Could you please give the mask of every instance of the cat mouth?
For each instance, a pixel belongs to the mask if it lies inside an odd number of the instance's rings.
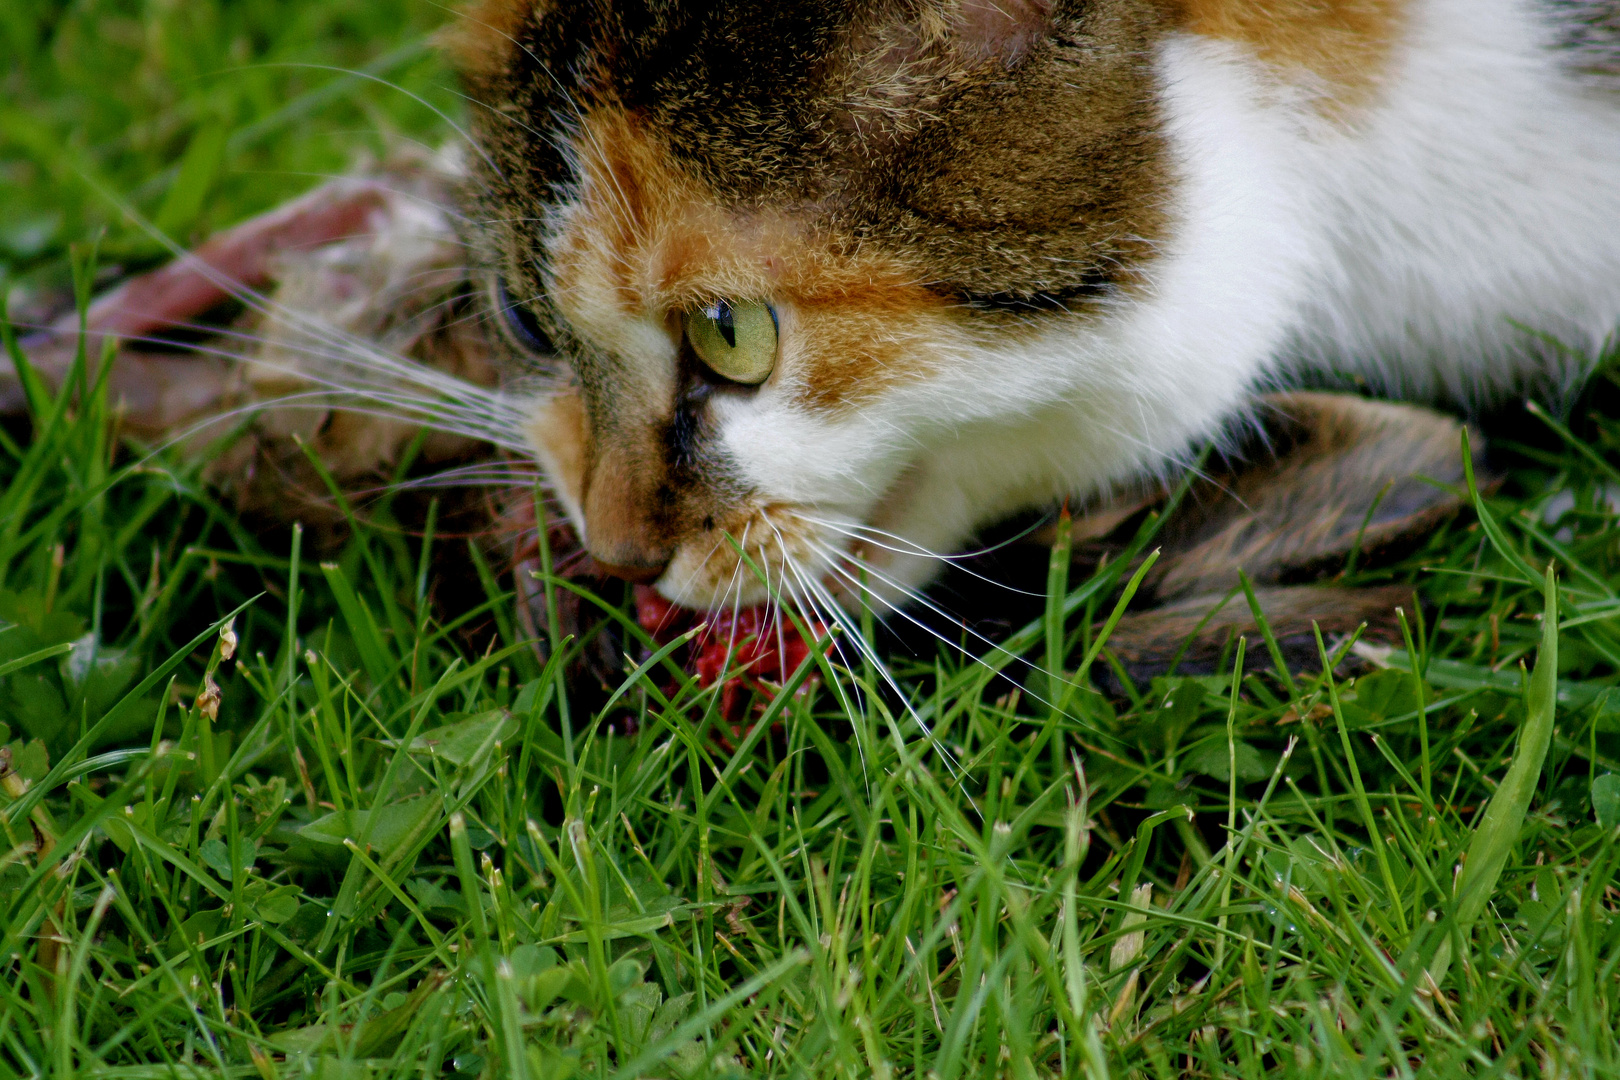
[[[800,509],[784,503],[772,503],[748,509],[725,527],[707,531],[684,541],[652,586],[664,600],[677,607],[700,612],[734,611],[782,603],[811,609],[832,599],[827,580],[833,560],[843,555]]]
[[[803,694],[820,679],[815,667],[834,649],[832,639],[822,621],[793,616],[782,605],[762,604],[704,613],[674,605],[651,586],[635,586],[634,597],[637,622],[659,648],[675,646],[671,658],[703,688],[719,688],[718,712],[738,736],[749,711],[765,708],[786,687]]]
[[[780,605],[762,604],[704,613],[676,606],[650,586],[635,586],[634,597],[637,621],[658,647],[668,645],[685,635],[692,635],[684,647],[685,667],[705,686],[732,679],[785,683],[810,656],[813,647],[806,634],[819,644],[826,640],[826,627],[817,620],[790,617]]]

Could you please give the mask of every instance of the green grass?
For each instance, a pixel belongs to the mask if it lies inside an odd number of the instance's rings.
[[[806,668],[741,740],[716,715],[716,695],[639,653],[606,707],[579,696],[524,642],[481,630],[511,599],[496,590],[456,628],[430,602],[435,553],[460,558],[464,541],[407,537],[378,506],[327,563],[250,531],[210,500],[194,461],[142,457],[109,437],[105,400],[88,377],[79,405],[42,399],[30,424],[0,441],[0,733],[13,763],[0,806],[0,1076],[518,1077],[613,1076],[1619,1076],[1620,536],[1607,494],[1620,479],[1620,422],[1578,411],[1578,435],[1527,416],[1508,482],[1392,572],[1419,580],[1428,613],[1385,670],[1347,683],[1307,670],[1164,679],[1111,703],[1088,685],[1111,656],[1097,633],[1128,584],[1113,571],[1081,583],[1054,571],[1047,617],[1016,634],[1020,647],[1063,671],[1018,696],[986,666],[953,657],[892,661],[906,707],[861,665]],[[382,90],[253,66],[266,57],[361,65],[417,42],[435,9],[396,3],[19,3],[0,12],[23,65],[6,78],[4,195],[62,222],[12,269],[36,289],[71,279],[66,244],[107,222],[103,261],[154,255],[82,182],[79,166],[156,218],[169,203],[202,207],[178,233],[224,224],[300,189],[304,173],[338,169],[376,126],[440,130]],[[222,117],[226,152],[201,198],[173,196],[205,116]],[[432,59],[392,73],[448,101]],[[315,101],[297,123],[264,127],[298,93]]]
[[[136,268],[168,255],[162,245],[116,210],[110,200],[122,200],[182,244],[276,204],[328,175],[346,170],[364,155],[381,156],[392,139],[442,141],[441,113],[459,110],[454,83],[425,36],[447,16],[442,7],[419,0],[6,0],[0,14],[0,270],[52,296],[69,286],[66,244],[99,237],[104,268]]]

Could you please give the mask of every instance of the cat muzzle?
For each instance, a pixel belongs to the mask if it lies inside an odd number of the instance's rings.
[[[597,571],[603,575],[612,577],[636,584],[648,585],[655,581],[661,576],[668,565],[667,561],[656,564],[629,564],[611,563],[592,558]]]

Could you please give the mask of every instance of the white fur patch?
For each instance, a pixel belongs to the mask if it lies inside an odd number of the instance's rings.
[[[1532,332],[1548,334],[1578,351],[1595,351],[1620,322],[1620,95],[1571,79],[1551,47],[1552,29],[1536,20],[1532,5],[1504,0],[1425,0],[1412,7],[1410,30],[1389,74],[1382,103],[1348,133],[1304,145],[1309,189],[1332,246],[1315,265],[1291,332],[1291,361],[1363,372],[1388,391],[1475,401],[1532,377],[1567,384],[1576,374],[1556,349],[1537,341]]]

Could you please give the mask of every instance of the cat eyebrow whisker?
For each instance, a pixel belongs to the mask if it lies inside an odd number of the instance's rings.
[[[483,227],[505,224],[520,225],[544,225],[549,224],[549,219],[545,217],[517,216],[494,217],[475,219],[465,219],[472,225]]]
[[[462,405],[430,397],[414,395],[387,387],[356,387],[310,379],[318,385],[318,389],[246,403],[241,408],[246,411],[263,411],[294,407],[313,407],[332,408],[418,423],[444,431],[469,435],[515,452],[526,452],[527,444],[510,430],[491,420],[489,414],[479,407]],[[365,404],[384,406],[396,411],[367,410]],[[288,374],[302,374],[294,369]],[[273,366],[271,370],[288,370]]]
[[[589,128],[583,113],[571,96],[565,92],[564,96],[578,119],[576,132],[590,142],[598,158],[605,161],[612,160],[599,136]],[[613,198],[617,201],[618,208],[628,221],[636,221],[638,217],[634,205],[620,184],[616,169],[607,170]],[[616,251],[612,254],[622,263],[627,264],[627,258]],[[573,166],[574,175],[578,178],[581,174],[576,160]],[[547,74],[561,86],[547,68]]]
[[[254,67],[319,70],[350,76],[372,82],[402,94],[429,110],[466,143],[473,148],[497,176],[505,176],[494,160],[471,135],[442,110],[421,96],[392,81],[362,70],[350,69],[339,66],[284,61],[259,64]]]
[[[308,336],[308,342],[291,339],[244,336],[246,340],[272,343],[285,350],[344,364],[357,371],[387,375],[391,386],[410,386],[431,390],[440,395],[500,411],[505,404],[499,393],[359,342],[350,335],[331,324],[311,325],[301,319],[292,329]],[[254,365],[276,369],[274,362],[258,357],[236,357]],[[312,381],[321,381],[312,373],[291,369],[287,373]]]
[[[463,390],[473,397],[493,395],[492,391],[442,373],[425,369],[420,364],[406,358],[393,356],[360,339],[344,340],[346,333],[335,326],[326,325],[336,343],[327,342],[309,326],[297,326],[298,333],[309,335],[314,345],[261,333],[188,321],[177,320],[166,325],[171,329],[209,334],[213,337],[254,345],[274,345],[286,351],[305,354],[315,358],[350,364],[361,369],[381,370],[401,381]],[[232,352],[204,343],[181,341],[154,334],[119,334],[119,340],[163,347],[170,350],[214,356],[250,366],[273,367],[273,362],[249,354]]]
[[[170,429],[169,437],[156,444],[135,463],[144,466],[165,451],[181,444],[213,427],[235,419],[246,419],[263,412],[266,406],[261,403],[249,403],[217,413],[213,413],[183,427]],[[306,401],[290,403],[289,408],[313,408],[328,409],[329,404],[313,405]],[[294,395],[285,401],[292,402],[294,398],[324,398],[325,391],[312,391],[303,395]],[[370,414],[383,418],[396,418],[394,414],[374,409]]]
[[[331,325],[313,328],[303,319],[295,329],[313,339],[312,345],[226,329],[214,331],[217,336],[245,344],[273,343],[285,351],[327,361],[359,373],[387,373],[388,381],[336,380],[296,365],[282,364],[203,343],[181,342],[154,335],[131,335],[124,339],[215,357],[282,374],[321,389],[256,401],[207,418],[185,435],[232,417],[273,408],[331,406],[352,412],[369,412],[354,403],[370,402],[389,408],[368,411],[383,418],[412,420],[440,430],[461,434],[518,452],[529,450],[523,434],[524,411],[500,394],[362,344]]]
[[[392,382],[381,382],[370,385],[332,381],[298,367],[241,355],[228,350],[206,345],[172,341],[156,336],[131,336],[123,340],[188,349],[192,353],[219,358],[287,375],[290,379],[315,385],[319,389],[275,396],[243,404],[242,410],[269,409],[289,404],[304,405],[317,398],[334,402],[333,407],[349,407],[338,403],[348,398],[364,401],[374,401],[417,409],[420,416],[454,416],[475,426],[481,437],[502,444],[520,429],[522,412],[494,395],[469,394],[462,400],[451,397],[412,393],[413,387]],[[313,350],[298,350],[316,358],[341,362],[346,357]],[[526,442],[503,447],[515,450],[526,450]],[[478,387],[463,383],[462,389],[483,391]],[[511,427],[491,422],[492,418],[507,421]]]
[[[487,103],[461,91],[451,91],[453,95],[497,118],[517,127],[560,152],[565,150],[565,146],[552,139],[545,133],[532,127],[508,113],[497,109]]]
[[[363,172],[359,174],[369,188],[451,218],[463,226],[472,227],[488,223],[472,218],[450,200],[440,199],[408,187],[389,184],[383,178],[396,174]],[[330,182],[343,182],[356,180],[356,174],[315,170],[285,170],[276,172],[278,176],[312,179]],[[472,244],[457,232],[413,233],[395,230],[392,235],[429,237],[435,242],[470,250]],[[395,134],[393,140],[415,146],[431,154],[435,149],[432,144]],[[321,243],[340,243],[353,237],[338,235],[326,239]],[[371,135],[376,133],[366,129],[357,129],[346,134]]]
[[[441,4],[428,0],[429,4],[454,17],[478,26],[504,39],[519,49],[541,70],[546,74],[566,100],[579,111],[568,88],[558,80],[548,65],[527,45],[509,33],[483,20],[474,18],[470,11],[463,8]]]
[[[475,19],[465,12],[458,12],[459,16],[505,39],[524,53],[550,81],[574,115],[577,122],[574,129],[591,142],[593,147],[602,158],[607,159],[606,147],[602,146],[598,137],[589,130],[584,113],[573,93],[538,55],[524,43],[509,33],[481,20]],[[610,170],[610,179],[621,210],[634,220],[633,206]],[[573,156],[571,146],[563,145],[546,138],[547,143],[566,157]],[[579,171],[575,162],[574,175],[578,175]],[[488,154],[483,154],[485,160],[489,161]],[[496,175],[504,175],[496,168]]]

